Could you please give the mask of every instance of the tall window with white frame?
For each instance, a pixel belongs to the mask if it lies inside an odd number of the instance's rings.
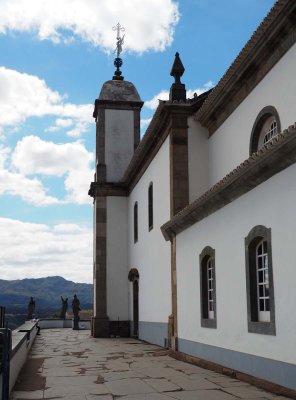
[[[274,292],[272,266],[271,239],[271,230],[261,225],[253,228],[245,239],[246,271],[247,304],[248,310],[248,332],[275,335],[275,313]]]
[[[134,207],[134,243],[138,242],[138,204],[139,203],[135,202]]]
[[[201,313],[201,327],[216,328],[217,326],[216,303],[216,292],[215,269],[215,250],[208,246],[204,248],[204,249],[200,255],[200,291]]]
[[[149,185],[148,192],[148,227],[149,231],[153,229],[153,184],[152,181]]]
[[[268,257],[267,246],[267,241],[263,239],[258,244],[256,248],[256,267],[257,289],[257,296],[258,318],[259,321],[270,321],[270,308],[269,285]]]

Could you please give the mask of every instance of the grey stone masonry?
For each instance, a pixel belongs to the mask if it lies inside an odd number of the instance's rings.
[[[74,331],[70,329],[56,329],[54,330],[43,330],[36,340],[26,364],[21,373],[11,396],[11,400],[42,399],[85,400],[97,399],[104,400],[120,399],[125,400],[171,400],[175,399],[186,400],[237,400],[241,399],[264,400],[284,400],[285,397],[275,395],[240,381],[200,367],[176,360],[170,357],[165,349],[133,339],[95,339],[90,337],[89,331]]]

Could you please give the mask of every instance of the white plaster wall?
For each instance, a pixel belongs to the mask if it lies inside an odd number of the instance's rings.
[[[169,138],[167,138],[155,157],[133,190],[128,200],[128,223],[129,229],[128,233],[129,251],[128,263],[129,269],[133,268],[137,268],[140,276],[139,283],[139,320],[151,322],[163,322],[167,323],[169,314],[171,313],[170,250],[170,243],[165,241],[160,230],[161,225],[168,221],[170,217],[169,150]],[[150,182],[153,182],[153,192],[154,218],[153,229],[149,232],[148,225],[148,189]],[[134,244],[133,219],[134,205],[137,200],[138,204],[138,242]],[[132,321],[133,316],[132,311],[132,285],[129,281],[130,299],[130,318]]]
[[[296,347],[296,319],[292,308],[296,303],[295,283],[296,279],[295,256],[296,220],[295,206],[296,198],[295,180],[296,172],[295,164],[270,179],[256,188],[210,216],[177,235],[177,271],[178,293],[178,329],[179,337],[185,339],[251,354],[292,363],[296,363],[296,352],[290,351]],[[276,336],[248,333],[247,318],[246,281],[244,239],[255,225],[263,225],[271,229],[273,270],[275,301]],[[199,255],[204,247],[208,245],[215,249],[217,312],[217,329],[201,328],[200,323],[200,304]]]
[[[16,352],[13,355],[10,361],[10,372],[9,391],[11,392],[17,380],[19,374],[26,361],[31,348],[35,340],[37,332],[37,328],[34,327],[30,332],[30,341],[23,340],[27,333],[23,332],[19,332],[16,330],[12,332],[12,337],[13,347],[17,345],[22,339],[23,342]],[[21,325],[18,329],[22,329]]]
[[[107,314],[110,320],[128,320],[128,282],[127,278],[128,274],[127,255],[127,198],[114,196],[115,197],[107,197]]]
[[[105,157],[107,181],[112,182],[118,182],[122,177],[134,153],[134,114],[133,110],[117,110],[107,109],[105,112]]]
[[[207,191],[209,187],[209,176],[208,178],[209,166],[208,131],[201,126],[199,122],[195,121],[193,117],[189,117],[188,120],[188,162],[189,184],[189,202],[193,201]]]
[[[209,173],[210,185],[214,184],[221,179],[244,160],[249,157],[249,147],[252,128],[257,116],[262,109],[266,106],[272,105],[277,109],[280,118],[282,131],[292,124],[296,121],[295,109],[296,99],[296,80],[294,79],[296,67],[296,45],[294,45],[281,59],[230,116],[212,136],[209,140],[209,152],[210,166]]]

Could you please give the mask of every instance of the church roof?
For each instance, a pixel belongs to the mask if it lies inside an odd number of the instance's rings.
[[[107,80],[103,85],[99,96],[99,100],[114,101],[122,101],[141,102],[141,99],[136,88],[131,82],[124,80]]]
[[[296,4],[295,0],[278,0],[261,23],[220,80],[217,85],[197,113],[196,118],[200,121],[202,125],[208,127],[211,135],[218,128],[248,94],[264,77],[280,58],[295,42],[296,37],[295,32],[296,8]]]
[[[161,227],[162,232],[166,240],[170,239],[175,235],[181,232],[215,212],[256,187],[282,170],[288,167],[296,162],[296,122],[280,134],[276,135],[271,141],[266,144],[218,182],[202,195],[178,213],[169,221]]]
[[[180,101],[181,102],[175,101],[173,102],[160,100],[157,108],[147,129],[128,166],[122,179],[122,182],[128,184],[130,191],[146,169],[164,141],[170,132],[166,128],[168,116],[175,112],[189,115],[193,115],[202,104],[211,91],[212,89],[191,99],[187,99],[186,102]]]

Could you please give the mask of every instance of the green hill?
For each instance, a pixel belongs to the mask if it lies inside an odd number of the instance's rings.
[[[92,308],[93,302],[93,285],[85,283],[76,283],[65,279],[59,276],[48,276],[50,277],[35,279],[23,279],[11,281],[8,281],[0,279],[0,305],[7,308],[6,312],[10,312],[11,309],[19,308],[26,310],[31,296],[34,297],[36,304],[36,314],[40,315],[42,309],[52,309],[59,310],[61,307],[61,296],[69,298],[68,302],[70,307],[74,293],[78,296],[82,309],[87,309]]]

